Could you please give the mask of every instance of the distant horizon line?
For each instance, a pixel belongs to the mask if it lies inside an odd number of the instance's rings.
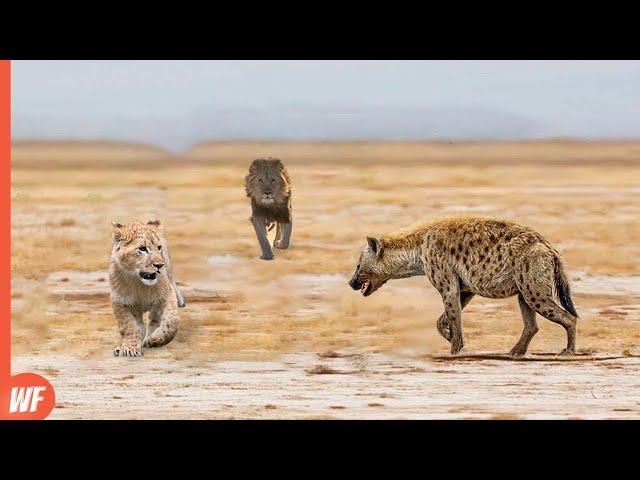
[[[485,137],[441,137],[407,138],[402,139],[379,137],[328,138],[297,138],[275,137],[266,138],[254,137],[236,137],[203,139],[193,142],[187,148],[179,150],[185,152],[197,146],[212,144],[255,143],[289,143],[293,144],[314,143],[329,143],[338,144],[361,143],[423,143],[444,144],[501,143],[558,143],[562,142],[571,143],[629,143],[640,142],[640,137],[630,137],[556,136],[536,136],[532,137],[495,138]],[[151,147],[169,152],[174,150],[149,141],[141,140],[122,139],[113,137],[96,137],[92,138],[74,137],[59,138],[49,137],[25,137],[11,137],[11,145],[17,145],[54,143],[97,144],[118,144],[132,146]]]

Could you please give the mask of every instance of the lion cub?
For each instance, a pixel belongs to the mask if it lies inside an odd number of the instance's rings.
[[[279,249],[285,249],[289,247],[292,230],[291,193],[291,181],[286,169],[279,158],[255,159],[250,166],[248,174],[245,178],[245,188],[247,196],[251,198],[252,215],[251,219],[262,253],[260,258],[264,260],[272,260],[274,256],[266,232],[276,226],[276,234],[273,246]]]
[[[179,321],[177,308],[185,305],[184,299],[173,281],[171,261],[166,240],[163,236],[160,221],[153,220],[143,224],[135,221],[127,225],[112,222],[113,234],[113,246],[109,264],[109,278],[111,289],[111,303],[122,339],[120,346],[113,349],[114,356],[128,356],[137,357],[142,355],[144,347],[160,347],[170,342],[177,333]],[[149,312],[148,326],[143,321],[144,312]]]

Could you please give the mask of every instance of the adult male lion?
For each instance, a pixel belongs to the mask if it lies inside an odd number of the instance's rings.
[[[113,234],[113,246],[109,264],[109,277],[111,289],[111,303],[122,339],[120,346],[113,349],[114,356],[141,357],[144,347],[160,347],[170,342],[177,333],[179,321],[177,308],[185,305],[182,295],[173,281],[172,265],[167,243],[162,234],[160,221],[152,220],[144,224],[135,221],[127,225],[112,222]],[[148,326],[143,321],[144,312],[149,312]]]
[[[267,237],[267,231],[276,226],[276,235],[273,246],[280,249],[285,249],[289,247],[292,228],[291,195],[291,180],[281,160],[269,157],[254,160],[249,168],[249,172],[245,179],[245,188],[247,196],[251,198],[252,215],[251,219],[262,251],[261,260],[272,260],[274,256]]]

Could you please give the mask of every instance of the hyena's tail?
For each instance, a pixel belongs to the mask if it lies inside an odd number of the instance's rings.
[[[564,271],[562,260],[556,254],[554,265],[554,280],[556,293],[562,307],[573,316],[578,317],[576,310],[570,295],[570,286],[565,272]]]

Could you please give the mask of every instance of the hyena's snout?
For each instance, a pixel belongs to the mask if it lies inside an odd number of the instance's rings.
[[[358,276],[357,271],[349,281],[348,283],[350,287],[354,290],[359,290],[361,287],[362,283]]]

